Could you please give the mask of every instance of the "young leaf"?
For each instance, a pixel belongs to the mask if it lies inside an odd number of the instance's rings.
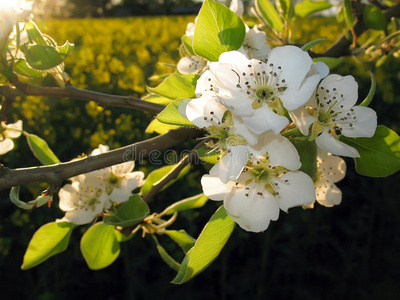
[[[367,5],[364,7],[363,14],[363,20],[365,25],[369,28],[377,30],[385,30],[386,28],[386,20],[384,15],[382,11],[377,7],[373,5]]]
[[[319,38],[321,39],[317,39],[309,42],[302,46],[302,50],[307,52],[308,51],[313,47],[316,45],[324,42],[328,40],[325,38]]]
[[[306,0],[296,4],[294,9],[296,15],[302,18],[304,18],[308,16],[313,13],[330,8],[332,5],[331,3],[324,1],[316,1]]]
[[[152,236],[156,244],[157,249],[161,257],[167,265],[176,271],[178,271],[180,267],[180,264],[173,259],[159,243],[157,239],[153,233]]]
[[[210,152],[210,148],[204,146],[196,150],[200,159],[208,163],[215,164],[218,162],[219,153],[215,151]]]
[[[162,112],[157,115],[157,120],[160,122],[173,125],[176,125],[192,127],[197,127],[189,121],[189,120],[182,116],[179,110],[179,107],[182,102],[186,100],[187,99],[181,98],[183,99],[178,99],[170,103]]]
[[[53,152],[49,147],[47,143],[42,139],[34,134],[24,133],[27,139],[28,144],[31,150],[37,159],[44,165],[49,165],[56,164],[60,162],[56,155]]]
[[[279,12],[281,16],[283,16],[284,19],[289,20],[293,17],[294,13],[294,10],[292,0],[277,0],[276,3],[277,9]]]
[[[75,225],[71,223],[63,222],[52,222],[42,226],[36,231],[31,240],[29,244],[26,252],[23,259],[23,263],[21,267],[24,270],[26,270],[36,266],[43,262],[52,256],[65,251],[68,245],[70,236]]]
[[[36,70],[30,67],[29,66],[26,62],[25,59],[19,59],[15,61],[13,65],[13,71],[14,71],[19,75],[27,77],[38,78],[42,78],[46,76],[46,72]]]
[[[161,96],[160,96],[156,94],[150,94],[142,98],[142,100],[149,102],[165,105],[166,106],[174,100]]]
[[[344,62],[344,59],[342,58],[323,57],[317,57],[319,58],[315,58],[314,57],[313,62],[316,62],[315,63],[319,61],[323,62],[330,68],[328,69],[332,69]]]
[[[206,268],[219,254],[229,238],[235,226],[235,222],[228,216],[223,206],[221,206],[214,214],[204,228],[197,240],[193,248],[188,251],[175,278],[172,283],[177,284],[181,284],[190,280]]]
[[[376,88],[376,80],[374,74],[372,72],[368,72],[370,73],[371,81],[371,86],[369,92],[367,96],[362,102],[360,105],[361,106],[368,106],[372,100],[375,94]]]
[[[23,49],[26,59],[27,63],[33,68],[37,70],[47,70],[57,66],[60,64],[68,57],[69,53],[63,53],[58,51],[53,47],[45,45],[40,45],[34,44],[36,45],[25,45]],[[67,48],[70,49],[72,48]]]
[[[162,82],[156,87],[152,88],[153,87],[148,87],[149,91],[164,97],[174,100],[180,98],[191,98],[195,97],[195,93],[196,83],[200,75],[191,74],[181,75],[174,73],[169,76]]]
[[[239,49],[242,45],[245,37],[245,26],[241,18],[224,5],[210,0],[205,0],[197,18],[193,41],[193,49],[196,54],[210,61],[218,61],[220,54],[225,52]]]
[[[263,20],[270,28],[275,30],[278,32],[283,32],[283,23],[276,9],[272,3],[268,0],[255,0],[255,8],[258,14]]]
[[[397,133],[384,126],[378,126],[374,136],[371,138],[349,138],[342,136],[340,140],[349,145],[357,149],[360,155],[360,158],[355,158],[356,168],[357,172],[362,175],[374,177],[385,177],[395,173],[400,170],[400,138]]]
[[[172,165],[165,166],[153,171],[147,176],[146,181],[142,187],[141,188],[141,193],[143,196],[148,193],[154,184],[161,180],[171,172],[177,165],[176,164]],[[162,190],[169,186],[182,177],[187,174],[190,168],[190,165],[188,165],[179,173],[178,177],[170,181],[164,186]]]
[[[191,38],[185,35],[184,35],[181,40],[182,40],[182,43],[186,49],[191,55],[195,55],[195,54],[193,50]]]
[[[187,234],[185,230],[178,230],[180,231],[172,230],[166,230],[165,233],[166,234],[180,246],[185,253],[187,253],[194,245],[196,241],[196,240],[189,235]]]
[[[95,270],[101,269],[107,267],[116,260],[120,253],[120,245],[118,241],[114,232],[115,230],[114,226],[99,222],[89,228],[82,237],[81,242],[81,250],[82,254],[88,265],[90,269]]]
[[[317,171],[317,147],[315,141],[301,140],[297,140],[295,137],[292,142],[299,154],[302,166],[299,170],[307,174],[314,180],[316,179]]]
[[[43,194],[39,196],[34,200],[27,202],[21,201],[19,198],[19,194],[20,188],[21,187],[17,186],[12,188],[10,192],[10,199],[13,204],[14,204],[18,207],[24,209],[29,210],[33,208],[39,207],[47,203],[51,200],[52,196],[44,194]]]
[[[176,212],[192,209],[197,208],[204,206],[207,201],[208,201],[208,197],[203,194],[199,194],[182,200],[174,203],[165,209],[162,214],[165,214],[170,215],[175,213]]]
[[[146,218],[149,214],[150,210],[148,206],[142,199],[139,195],[132,195],[129,200],[125,202],[119,206],[117,211],[113,213],[105,214],[103,220],[105,224],[124,227],[128,227],[137,224]]]
[[[354,24],[355,20],[355,18],[353,15],[351,3],[351,0],[344,0],[344,7],[343,5],[344,13],[344,17],[347,27],[348,28],[352,28]]]
[[[152,133],[163,134],[171,130],[176,129],[180,127],[179,125],[174,125],[162,123],[156,119],[153,119],[148,126],[144,132],[149,134]]]
[[[34,22],[30,21],[26,22],[25,21],[25,26],[28,36],[28,37],[32,44],[33,43],[40,45],[47,45],[47,44],[42,34]]]

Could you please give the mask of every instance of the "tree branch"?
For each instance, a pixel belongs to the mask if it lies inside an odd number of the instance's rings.
[[[90,156],[81,159],[49,166],[43,166],[15,169],[9,169],[1,165],[0,168],[0,190],[22,185],[33,183],[39,183],[46,182],[50,184],[49,193],[54,193],[58,188],[61,183],[71,177],[125,162],[134,160],[139,162],[144,158],[181,143],[188,139],[196,136],[200,131],[193,128],[179,128],[170,131],[162,135],[98,155]]]
[[[162,105],[141,100],[142,99],[129,96],[120,96],[107,94],[88,90],[80,89],[70,84],[69,84],[62,88],[58,87],[45,87],[32,85],[22,82],[16,77],[10,82],[25,95],[72,98],[85,101],[93,101],[102,106],[122,107],[155,113],[161,112],[166,107]],[[16,95],[21,95],[20,93],[11,87],[1,86],[1,90],[3,93],[7,91]]]
[[[339,57],[349,55],[351,54],[350,49],[351,43],[352,45],[352,40],[346,39],[346,35],[342,35],[332,46],[322,53],[312,53],[312,57]],[[387,22],[389,22],[394,17],[400,17],[400,3],[399,3],[386,10],[384,14]],[[362,20],[358,20],[353,27],[355,35],[358,37],[368,29]],[[352,36],[352,33],[349,29],[348,35]]]

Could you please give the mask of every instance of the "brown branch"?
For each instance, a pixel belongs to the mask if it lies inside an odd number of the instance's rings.
[[[349,55],[351,54],[350,47],[352,44],[352,39],[350,40],[346,38],[346,35],[342,35],[332,46],[322,53],[311,53],[312,57],[339,57]],[[400,17],[400,3],[399,3],[386,10],[384,14],[387,22],[389,22],[394,17]],[[362,20],[358,20],[355,24],[353,28],[354,34],[358,37],[368,29]],[[352,36],[352,30],[348,30],[348,35]]]
[[[155,184],[152,187],[146,195],[144,195],[143,200],[148,203],[162,188],[172,180],[178,177],[179,173],[189,164],[193,162],[198,156],[197,149],[204,145],[204,141],[200,143],[179,161],[176,167],[173,169],[167,174],[159,181]]]
[[[77,175],[86,173],[114,165],[133,160],[138,161],[148,156],[170,148],[175,145],[179,144],[190,138],[195,137],[201,131],[191,128],[178,128],[159,136],[114,150],[98,155],[88,157],[78,160],[47,166],[43,166],[15,169],[9,169],[1,165],[0,168],[0,190],[22,185],[33,183],[39,183],[46,182],[50,184],[49,193],[54,193],[62,182],[67,179]]]
[[[80,89],[70,84],[62,88],[60,87],[45,87],[32,85],[22,82],[15,76],[12,81],[16,88],[26,95],[55,97],[70,98],[86,101],[95,101],[98,105],[104,106],[122,107],[155,113],[161,112],[166,107],[159,104],[144,101],[139,98],[128,96],[120,96],[107,94],[88,90]],[[13,91],[11,87],[8,87],[9,92]],[[18,92],[14,90],[14,94],[18,95]],[[7,89],[3,85],[2,90]]]

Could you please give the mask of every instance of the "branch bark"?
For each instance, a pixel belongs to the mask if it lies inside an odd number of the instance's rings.
[[[155,113],[156,114],[162,111],[166,107],[159,104],[144,101],[139,98],[128,96],[124,96],[112,95],[88,90],[80,89],[70,84],[62,88],[58,87],[45,87],[32,85],[22,82],[15,76],[11,83],[25,95],[42,96],[65,98],[72,98],[85,101],[93,101],[102,106],[122,107]],[[9,86],[1,86],[0,91],[5,92],[12,93],[16,95],[22,95],[16,90]]]
[[[348,39],[347,40],[346,35],[342,35],[332,46],[322,53],[313,53],[312,57],[339,57],[349,55],[351,54],[350,47],[353,41]],[[386,10],[384,14],[387,22],[389,22],[394,17],[400,17],[400,3],[399,3]],[[368,29],[362,20],[358,20],[353,27],[355,35],[358,37]],[[348,34],[352,37],[352,33],[349,29]]]
[[[104,153],[99,155],[91,156],[81,159],[49,166],[42,166],[14,169],[9,169],[1,165],[0,168],[0,190],[22,185],[33,183],[39,183],[46,182],[50,184],[48,192],[51,194],[56,192],[61,182],[71,177],[125,162],[134,160],[139,162],[144,158],[150,155],[154,155],[157,151],[160,155],[162,150],[168,149],[198,135],[200,131],[193,128],[178,128],[156,137]]]

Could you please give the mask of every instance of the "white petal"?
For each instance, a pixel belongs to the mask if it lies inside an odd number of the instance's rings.
[[[278,184],[275,188],[279,195],[276,196],[279,206],[283,211],[287,211],[289,208],[306,204],[310,203],[315,201],[315,189],[314,184],[310,176],[300,171],[292,171],[287,173],[281,177],[276,181]]]
[[[77,205],[79,201],[79,193],[78,195],[79,189],[79,182],[74,182],[71,184],[67,184],[59,190],[58,197],[59,195],[59,208],[64,211],[70,211],[76,209]]]
[[[332,184],[333,185],[325,186],[317,186],[316,191],[316,200],[322,205],[327,207],[331,207],[335,205],[339,205],[341,203],[342,199],[342,193],[341,191],[336,185]]]
[[[287,86],[293,89],[299,89],[302,82],[305,77],[310,70],[313,63],[311,58],[308,53],[295,46],[288,45],[286,46],[276,47],[271,50],[268,55],[268,64],[273,64],[275,68],[281,65],[281,72],[279,76],[280,80],[285,79]]]
[[[344,136],[351,137],[371,137],[374,135],[377,125],[377,117],[376,112],[372,109],[368,107],[354,106],[353,109],[353,113],[357,118],[352,122],[352,127],[343,127],[341,131]]]
[[[216,84],[214,75],[209,71],[211,70],[206,70],[200,77],[197,81],[196,84],[196,88],[195,93],[196,97],[200,97],[204,91],[210,91],[217,92],[217,84]]]
[[[279,207],[274,197],[266,191],[261,196],[257,194],[254,186],[249,192],[243,188],[237,189],[226,197],[224,200],[224,207],[233,220],[238,223],[240,227],[247,231],[256,232],[260,232],[267,229],[271,220],[277,220],[279,216]],[[249,196],[246,196],[247,192]]]
[[[0,141],[0,155],[2,155],[8,152],[14,148],[14,143],[11,139],[7,138],[3,139],[5,140]]]
[[[200,98],[193,99],[187,104],[186,109],[186,115],[189,121],[200,128],[208,127],[217,123],[222,120],[224,113],[227,109],[224,105],[220,104],[214,93],[210,92],[204,92]]]
[[[273,166],[281,166],[286,168],[290,170],[298,170],[301,166],[300,158],[296,149],[292,143],[287,139],[280,135],[274,134],[273,132],[269,131],[260,136],[260,143],[253,147],[255,156],[260,156],[266,154],[264,153],[268,151],[270,164]]]
[[[203,69],[206,65],[206,62],[198,57],[199,56],[187,56],[180,59],[177,65],[177,70],[182,74],[193,74],[197,73]]]
[[[334,107],[336,111],[340,110],[342,111],[347,110],[354,106],[357,100],[358,96],[358,85],[353,76],[349,75],[344,77],[336,74],[331,74],[322,80],[318,89],[319,98],[323,100],[325,96],[328,102],[335,94],[336,100],[339,100],[338,104]],[[323,90],[320,88],[323,87]]]
[[[202,179],[201,177],[201,182],[204,194],[212,200],[223,200],[225,195],[229,193],[232,189],[233,186],[231,182],[224,184],[217,175],[203,175]]]
[[[134,161],[129,161],[124,163],[112,166],[111,167],[111,171],[116,175],[121,175],[129,173],[134,169],[135,163]]]
[[[271,130],[275,133],[278,134],[289,122],[287,118],[283,116],[275,114],[269,107],[268,105],[263,105],[263,106],[255,110],[253,115],[248,117],[244,116],[242,117],[244,122],[251,130],[257,134],[260,134],[269,130]]]
[[[293,111],[289,111],[289,114],[295,124],[299,129],[302,134],[306,136],[309,134],[309,129],[311,125],[312,124],[317,121],[318,121],[314,116],[310,115],[308,111],[305,106],[302,106]]]
[[[323,131],[322,134],[315,139],[317,146],[323,150],[327,152],[331,153],[335,155],[351,157],[360,157],[358,151],[354,148],[334,138],[328,131]]]
[[[97,148],[92,151],[90,155],[96,155],[107,152],[109,151],[109,147],[106,145],[102,145],[100,144]]]
[[[17,138],[21,135],[22,131],[22,120],[19,120],[15,123],[13,123],[6,125],[5,135],[10,138]]]
[[[246,34],[244,44],[247,51],[249,57],[251,58],[255,58],[261,60],[265,60],[266,56],[267,56],[271,49],[266,43],[266,33],[263,31],[258,30],[258,29],[257,25],[250,29],[246,26]]]
[[[321,172],[322,176],[331,182],[337,182],[341,180],[345,177],[346,171],[346,165],[345,161],[341,158],[333,155],[322,150],[318,147],[318,151],[317,160],[320,165],[318,168],[319,172]]]
[[[233,114],[232,117],[234,125],[234,130],[235,134],[237,134],[245,138],[245,139],[249,145],[255,145],[258,141],[258,135],[256,134],[248,128],[241,117]]]
[[[230,7],[230,10],[237,14],[240,18],[243,14],[244,10],[243,2],[240,0],[232,0],[229,9]]]
[[[87,224],[93,221],[97,215],[101,212],[94,212],[90,210],[86,211],[70,211],[66,212],[65,216],[61,219],[64,222],[68,222],[73,223],[77,225],[80,225]]]
[[[235,180],[238,178],[247,162],[248,162],[248,156],[249,152],[247,146],[241,145],[237,145],[239,146],[229,147],[230,152],[225,155],[222,159],[219,164],[219,172],[218,174],[222,182],[226,183],[230,180]]]
[[[284,107],[289,110],[293,110],[303,105],[308,101],[315,91],[319,82],[321,78],[319,74],[316,74],[306,78],[300,87],[300,89],[294,89],[288,88],[279,96],[281,99]]]

